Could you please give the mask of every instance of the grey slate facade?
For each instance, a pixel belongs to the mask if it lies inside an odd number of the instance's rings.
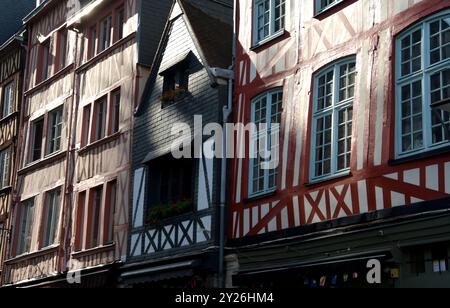
[[[224,4],[213,1],[194,1],[180,0],[174,2],[174,7],[156,55],[143,98],[136,110],[133,139],[133,208],[131,213],[130,252],[122,277],[126,284],[153,283],[159,280],[158,275],[148,274],[154,267],[168,266],[177,270],[173,277],[161,269],[170,286],[186,286],[186,281],[197,275],[201,276],[199,281],[206,281],[205,286],[214,286],[218,262],[217,254],[218,236],[218,212],[220,189],[220,160],[193,159],[187,164],[192,164],[191,185],[192,210],[149,223],[146,217],[159,195],[161,200],[163,181],[155,172],[164,173],[169,172],[165,165],[160,171],[156,171],[163,164],[178,164],[175,160],[171,161],[170,146],[177,136],[171,136],[171,130],[174,123],[187,123],[193,129],[195,115],[202,115],[204,125],[211,122],[222,123],[222,110],[228,101],[226,84],[219,85],[210,68],[219,67],[227,70],[231,64],[232,20],[232,5]],[[188,74],[187,91],[182,96],[167,104],[161,101],[165,94],[165,72],[179,66],[181,62],[187,68]],[[211,37],[210,29],[221,29],[220,42]],[[135,275],[137,269],[147,274]],[[182,268],[183,274],[178,273]]]

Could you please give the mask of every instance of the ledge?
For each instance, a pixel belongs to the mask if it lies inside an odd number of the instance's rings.
[[[261,48],[279,38],[282,37],[288,33],[284,28],[282,29],[268,37],[261,41],[255,44],[254,43],[250,49],[250,51],[256,51]]]
[[[20,112],[16,111],[7,116],[1,119],[0,120],[0,125],[3,125],[8,122],[15,118],[20,114],[18,113]]]
[[[104,138],[89,144],[79,149],[78,152],[79,155],[83,155],[92,150],[103,145],[111,142],[117,139],[119,139],[122,134],[122,132],[120,131],[116,133],[115,133]]]
[[[42,168],[43,167],[54,162],[62,159],[66,157],[67,153],[66,151],[62,151],[55,154],[52,154],[38,161],[29,164],[23,168],[17,171],[18,175],[22,175]]]
[[[322,20],[334,14],[338,11],[356,2],[358,0],[343,0],[330,6],[318,12],[315,12],[314,18],[320,20]]]
[[[346,171],[344,172],[326,177],[313,180],[305,184],[306,187],[311,187],[315,185],[321,184],[332,181],[349,177],[353,176],[352,175],[351,171]]]
[[[245,204],[246,203],[249,203],[263,199],[275,196],[278,192],[278,190],[275,190],[265,193],[253,196],[251,196],[243,200]]]
[[[0,189],[0,196],[6,195],[10,193],[12,190],[12,186],[7,186],[5,187]]]
[[[128,43],[130,41],[136,37],[136,32],[134,32],[123,38],[119,40],[109,47],[103,51],[94,56],[78,67],[75,70],[76,73],[79,73],[90,68],[90,67],[94,65],[102,58],[112,53],[117,49]]]
[[[110,244],[93,248],[76,252],[72,253],[72,257],[78,259],[95,254],[100,253],[106,252],[112,250],[114,250],[116,245],[117,244],[114,243]]]
[[[450,153],[450,145],[444,147],[429,151],[409,156],[403,158],[390,160],[388,163],[391,166],[396,166],[414,161],[423,159],[430,158],[441,155]]]
[[[5,261],[5,265],[9,265],[18,263],[32,259],[46,255],[57,252],[60,246],[59,245],[55,245],[47,248],[42,249],[38,251],[21,255]]]
[[[46,86],[51,84],[58,79],[69,72],[71,72],[74,67],[74,63],[73,63],[60,70],[52,76],[41,82],[32,88],[26,91],[24,94],[25,97],[29,96],[45,87]]]

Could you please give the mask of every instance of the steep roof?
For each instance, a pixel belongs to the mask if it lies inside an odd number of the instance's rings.
[[[34,9],[37,0],[1,0],[1,4],[2,16],[0,19],[0,46],[5,42],[14,34],[19,30],[23,23],[22,20],[26,15]]]
[[[208,14],[199,8],[193,5],[187,0],[178,0],[192,28],[193,33],[190,34],[197,39],[197,41],[206,61],[210,67],[228,68],[231,64],[232,58],[232,44],[233,30],[231,25],[220,20]]]

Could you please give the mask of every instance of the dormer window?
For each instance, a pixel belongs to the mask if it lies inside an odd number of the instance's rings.
[[[162,103],[170,103],[175,101],[181,98],[185,95],[188,90],[189,82],[189,67],[188,63],[185,58],[184,60],[172,66],[161,73],[164,79],[163,86],[163,93],[161,99]]]

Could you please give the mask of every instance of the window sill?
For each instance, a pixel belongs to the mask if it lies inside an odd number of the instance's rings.
[[[72,257],[78,259],[95,254],[100,253],[107,252],[115,249],[115,243],[110,243],[112,244],[109,244],[92,248],[72,253]]]
[[[415,154],[405,157],[391,160],[387,163],[391,166],[396,166],[407,163],[419,160],[433,157],[441,155],[450,153],[450,145],[448,145],[443,147],[425,152],[423,152],[416,154]]]
[[[32,259],[57,252],[60,246],[58,245],[52,245],[54,246],[47,247],[35,252],[28,253],[24,253],[13,258],[5,261],[5,264],[9,265],[10,264],[14,264]]]
[[[271,191],[262,193],[251,196],[247,197],[249,198],[244,199],[244,203],[248,203],[256,201],[263,199],[269,198],[275,196],[278,192],[278,190],[273,190]]]
[[[121,131],[118,132],[113,134],[105,137],[102,139],[98,140],[83,147],[78,150],[79,155],[83,155],[91,150],[101,146],[117,139],[119,139],[119,138],[122,133]]]
[[[19,170],[18,171],[18,175],[23,175],[23,174],[31,172],[41,168],[49,164],[62,159],[66,157],[67,152],[65,151],[61,151],[54,154],[51,154],[40,160],[33,162],[30,163],[23,168]]]
[[[74,66],[74,63],[73,63],[60,70],[56,73],[50,77],[47,78],[47,79],[40,82],[32,88],[28,90],[24,93],[24,96],[29,96],[55,81],[64,75],[72,70]]]
[[[15,112],[12,113],[7,116],[0,119],[0,125],[2,125],[14,118],[19,114],[16,110]]]
[[[283,27],[283,29],[258,42],[254,44],[253,45],[250,49],[251,51],[255,51],[261,48],[275,40],[283,36],[287,33],[285,29]]]
[[[340,172],[340,173],[329,176],[322,178],[312,180],[308,183],[304,183],[306,187],[310,187],[319,184],[321,184],[339,179],[350,177],[352,176],[352,175],[351,171],[347,171],[343,172]]]

